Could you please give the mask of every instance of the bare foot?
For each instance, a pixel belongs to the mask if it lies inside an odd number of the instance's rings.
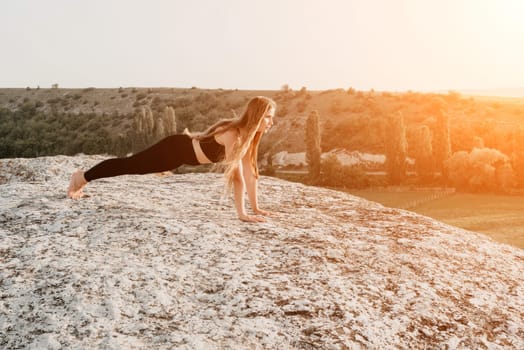
[[[87,183],[87,182],[84,177],[84,172],[80,170],[78,170],[72,174],[70,183],[67,194],[69,198],[75,199],[79,199],[84,196],[83,189],[83,188]]]

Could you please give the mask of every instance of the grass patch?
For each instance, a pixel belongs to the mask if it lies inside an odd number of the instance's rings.
[[[456,193],[409,208],[412,211],[438,220],[451,225],[486,234],[499,242],[510,244],[524,249],[524,200],[524,196],[517,196],[486,194],[476,194]],[[380,203],[388,207],[403,208],[414,201],[422,200],[434,193],[429,191],[419,192],[414,191],[396,192],[385,192],[358,190],[351,190],[350,193],[363,198]]]
[[[453,193],[434,199],[438,192],[429,190],[425,191],[403,191],[395,192],[375,190],[368,190],[346,189],[345,192],[389,207],[405,209],[421,214],[460,228],[485,234],[497,241],[515,246],[524,249],[524,202],[524,196],[488,194]],[[278,173],[277,177],[283,179],[296,182],[307,183],[307,174],[291,173]]]

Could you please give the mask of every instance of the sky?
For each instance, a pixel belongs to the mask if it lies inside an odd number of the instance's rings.
[[[64,88],[105,87],[193,87],[206,88],[278,90],[285,84],[294,89],[321,90],[352,87],[359,90],[408,91],[515,88],[524,88],[524,1],[518,0],[210,0],[45,0],[2,0],[0,4],[0,87],[50,87],[55,83]]]

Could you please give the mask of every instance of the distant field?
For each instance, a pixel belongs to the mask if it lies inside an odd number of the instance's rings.
[[[518,196],[483,194],[457,193],[445,195],[439,199],[431,200],[437,192],[433,191],[414,191],[392,192],[372,190],[363,190],[347,189],[346,192],[390,207],[405,209],[430,217],[451,225],[485,234],[497,241],[513,245],[524,250],[524,196]],[[304,174],[281,173],[277,176],[286,180],[305,183],[308,179]],[[418,202],[423,204],[412,205]]]
[[[406,209],[423,215],[431,217],[451,225],[486,234],[498,241],[516,246],[524,250],[524,196],[516,196],[481,194],[456,193],[412,207]],[[349,190],[351,194],[392,207],[403,208],[417,200],[422,200],[432,196],[435,192],[425,192],[407,191],[398,193],[357,190]]]

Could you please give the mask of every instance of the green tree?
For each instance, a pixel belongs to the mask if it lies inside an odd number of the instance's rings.
[[[344,165],[338,160],[336,155],[332,154],[322,162],[322,168],[321,181],[322,185],[343,188],[364,188],[369,186],[369,180],[364,170],[357,166],[352,166]]]
[[[514,131],[513,138],[513,148],[511,160],[515,174],[516,180],[520,186],[524,186],[524,128],[521,126]]]
[[[316,183],[320,180],[321,157],[319,118],[318,112],[315,110],[310,113],[307,120],[306,125],[306,159],[308,166],[310,179],[312,183]]]
[[[473,148],[485,148],[484,139],[478,136],[474,136],[473,139]]]
[[[436,120],[433,141],[433,148],[434,152],[435,162],[436,171],[440,172],[445,180],[449,177],[446,170],[445,163],[451,156],[451,149],[449,120],[449,116],[447,112],[442,109],[439,109]]]
[[[170,106],[166,106],[162,117],[163,126],[164,126],[165,136],[176,134],[177,128],[176,117],[174,108]]]
[[[146,147],[151,144],[154,137],[154,126],[155,126],[153,113],[150,107],[143,107],[141,112],[135,114],[135,117],[133,123],[132,137],[133,139],[133,148],[135,152]]]
[[[409,145],[410,150],[413,152],[416,163],[415,162],[418,176],[424,181],[430,180],[432,178],[434,170],[433,161],[433,152],[431,140],[431,133],[429,127],[424,125],[415,129],[413,133],[413,144]]]
[[[513,170],[511,166],[509,157],[496,149],[486,148],[474,148],[471,152],[461,151],[454,153],[445,163],[449,175],[449,179],[454,186],[463,190],[478,192],[485,191],[504,190],[509,187],[513,187]]]
[[[405,179],[406,171],[407,144],[406,139],[406,130],[403,116],[401,112],[398,112],[391,115],[386,121],[387,125],[386,129],[385,138],[386,170],[389,178],[389,183],[392,185],[398,185]]]

